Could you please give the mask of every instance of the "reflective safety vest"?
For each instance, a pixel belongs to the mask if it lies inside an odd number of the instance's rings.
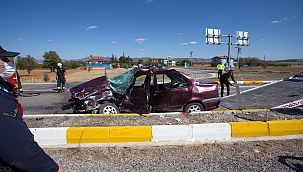
[[[217,67],[218,70],[224,70],[225,66],[222,64],[218,64]]]

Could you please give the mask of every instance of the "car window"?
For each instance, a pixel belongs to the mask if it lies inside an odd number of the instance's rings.
[[[166,82],[166,84],[171,82],[171,79],[165,74],[157,74],[156,76],[157,80],[157,84],[165,84]]]
[[[188,87],[188,82],[185,80],[179,75],[175,73],[167,73],[163,74],[158,74],[156,75],[157,81],[158,86],[159,90],[166,89],[170,89],[181,88]]]
[[[167,75],[169,76],[167,77],[170,77],[171,81],[171,87],[172,89],[177,88],[181,88],[188,87],[188,82],[179,75],[176,73],[171,73]]]
[[[134,87],[139,87],[143,85],[146,77],[148,75],[140,75],[142,76],[138,76],[135,81]]]
[[[171,79],[170,78],[167,74],[158,74],[156,75],[158,88],[159,90],[168,89],[170,88]]]

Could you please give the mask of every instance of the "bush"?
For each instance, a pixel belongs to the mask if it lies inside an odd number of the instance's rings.
[[[49,74],[45,72],[44,74],[44,78],[43,78],[45,82],[48,82],[50,79],[48,75]]]
[[[113,69],[118,68],[118,64],[112,64],[112,67]]]

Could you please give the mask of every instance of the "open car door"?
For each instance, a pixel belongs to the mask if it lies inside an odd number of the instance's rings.
[[[141,73],[138,75],[135,74],[133,81],[132,88],[130,88],[129,97],[130,106],[129,109],[134,112],[139,114],[148,113],[150,112],[151,108],[150,109],[151,89],[151,74],[150,70]]]

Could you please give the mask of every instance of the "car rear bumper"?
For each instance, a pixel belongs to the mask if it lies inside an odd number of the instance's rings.
[[[209,110],[213,109],[218,108],[221,101],[221,97],[218,97],[214,98],[205,99],[201,102],[204,104],[205,110]]]

